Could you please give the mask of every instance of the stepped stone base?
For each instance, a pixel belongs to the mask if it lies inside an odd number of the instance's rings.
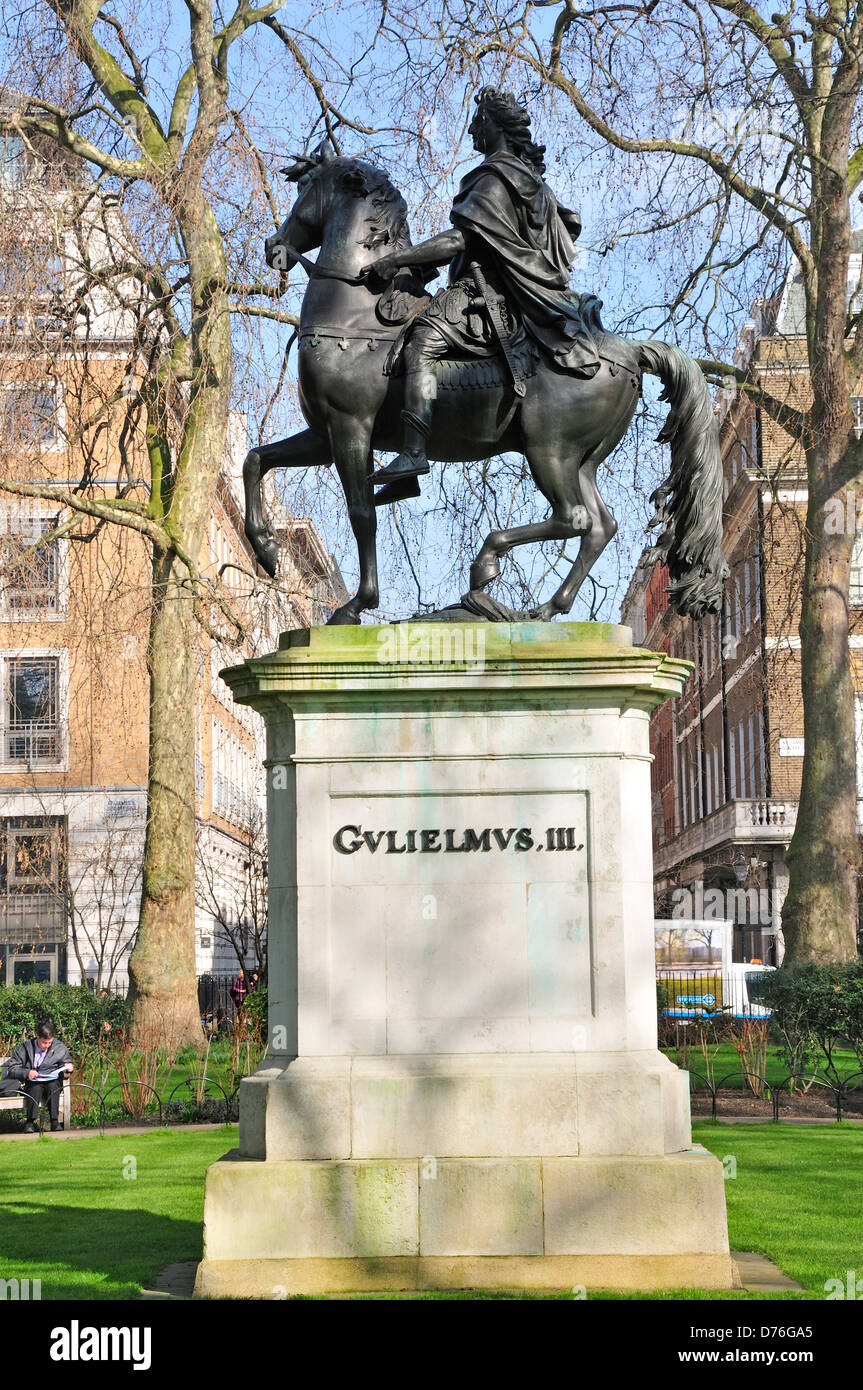
[[[224,673],[237,699],[262,713],[267,726],[269,886],[269,1056],[241,1088],[240,1150],[209,1168],[206,1185],[204,1251],[195,1290],[199,1296],[279,1298],[288,1294],[459,1287],[731,1289],[738,1278],[728,1248],[722,1166],[691,1143],[687,1080],[657,1049],[652,870],[649,711],[682,688],[688,663],[633,647],[630,630],[603,624],[468,624],[459,633],[416,622],[392,627],[319,628],[285,634],[278,650]]]
[[[680,1287],[731,1289],[740,1285],[728,1248],[722,1168],[713,1156],[698,1147],[678,1154],[656,1157],[413,1159],[322,1161],[249,1161],[234,1150],[208,1171],[205,1210],[205,1256],[197,1276],[196,1296],[273,1298],[288,1294],[397,1289],[482,1287],[654,1289]]]

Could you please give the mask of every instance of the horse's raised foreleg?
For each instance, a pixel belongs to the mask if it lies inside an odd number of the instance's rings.
[[[350,521],[357,543],[360,573],[359,586],[355,595],[335,611],[329,620],[330,624],[359,624],[361,611],[377,607],[379,600],[376,547],[376,516],[372,482],[373,460],[371,448],[371,425],[353,416],[338,414],[330,418],[329,429],[331,452],[345,493]]]
[[[264,513],[261,483],[263,476],[273,468],[329,466],[332,461],[329,445],[323,437],[308,429],[288,439],[260,446],[248,454],[242,468],[245,499],[245,533],[261,566],[271,577],[275,577],[279,548],[274,533]]]
[[[563,583],[547,602],[531,612],[531,617],[547,622],[560,613],[569,613],[582,584],[600,555],[617,532],[617,523],[608,511],[596,488],[595,477],[596,461],[583,463],[579,476],[580,493],[590,519],[589,528],[583,534],[577,558]]]

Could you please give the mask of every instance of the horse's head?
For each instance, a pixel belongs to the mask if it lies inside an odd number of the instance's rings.
[[[270,267],[284,271],[289,269],[294,259],[288,252],[288,245],[303,253],[320,246],[325,222],[320,174],[337,159],[331,148],[324,143],[312,156],[298,155],[281,171],[288,180],[297,184],[298,196],[290,213],[275,235],[265,240],[265,260]]]
[[[339,262],[368,261],[368,251],[399,248],[410,243],[405,202],[384,171],[360,159],[336,155],[325,142],[310,156],[298,156],[282,171],[286,178],[297,185],[297,197],[290,213],[276,234],[265,241],[265,255],[268,266],[285,271],[290,268],[295,259],[291,250],[302,253],[320,246],[336,212],[344,214],[337,219],[344,242]]]

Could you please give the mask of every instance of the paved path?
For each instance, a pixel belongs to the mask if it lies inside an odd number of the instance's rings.
[[[788,1291],[804,1291],[803,1286],[795,1282],[776,1265],[759,1253],[732,1251],[732,1258],[736,1261],[744,1289],[753,1292]]]
[[[159,1273],[152,1289],[143,1290],[139,1298],[146,1301],[189,1301],[192,1297],[198,1261],[186,1261],[171,1263]]]

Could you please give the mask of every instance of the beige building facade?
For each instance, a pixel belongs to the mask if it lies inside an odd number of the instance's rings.
[[[681,696],[661,707],[652,717],[651,739],[656,916],[720,918],[734,922],[734,960],[778,963],[782,958],[781,911],[788,884],[786,853],[797,819],[804,744],[798,624],[808,495],[805,462],[800,445],[739,390],[721,390],[717,404],[724,464],[724,550],[731,570],[721,613],[696,622],[678,617],[667,606],[668,573],[645,553],[628,588],[621,613],[640,645],[690,659],[695,666]],[[778,301],[760,304],[745,327],[734,363],[749,366],[768,391],[791,404],[808,407],[810,390],[800,282],[792,272]],[[858,739],[858,795],[863,796],[863,767],[859,746],[863,700],[863,542],[855,542],[851,652],[856,691]],[[838,528],[852,527],[859,538],[863,512],[850,497],[845,515],[834,518]],[[852,261],[849,289],[859,280],[863,243],[858,233],[858,249]],[[851,402],[863,427],[863,394]]]
[[[50,492],[39,499],[0,490],[0,985],[39,980],[89,982],[96,988],[124,989],[138,913],[146,805],[149,684],[146,663],[150,593],[150,555],[147,541],[132,529],[84,518],[50,496],[51,487],[95,498],[147,498],[149,468],[135,407],[143,362],[132,301],[98,288],[81,295],[82,272],[109,260],[130,237],[118,212],[92,201],[83,222],[80,171],[48,165],[11,137],[0,144],[0,432],[0,477]],[[201,627],[197,636],[196,779],[200,888],[196,930],[199,973],[236,971],[238,944],[250,967],[258,963],[255,941],[261,923],[243,923],[251,902],[260,902],[260,837],[263,833],[263,742],[259,716],[234,704],[218,672],[225,666],[275,646],[279,630],[323,620],[342,595],[339,572],[310,521],[288,516],[273,494],[268,501],[283,543],[284,562],[275,585],[264,580],[243,533],[241,467],[247,448],[247,420],[235,411],[199,564],[202,580],[244,623],[242,642],[219,641]],[[208,612],[214,629],[221,626],[216,602]]]

